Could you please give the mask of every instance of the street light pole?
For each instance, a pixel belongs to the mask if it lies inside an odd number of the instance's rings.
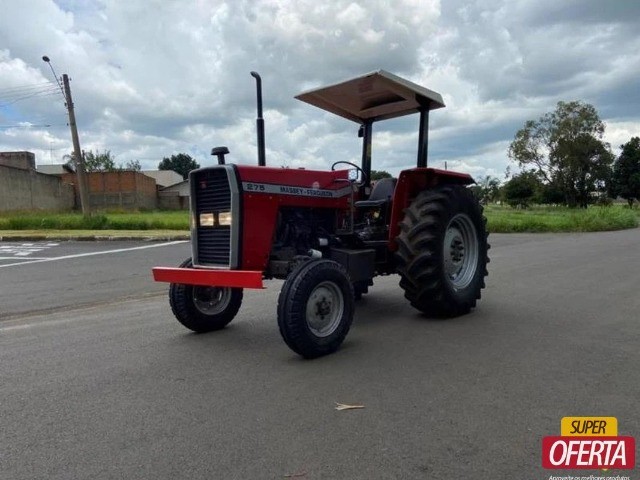
[[[90,216],[90,209],[86,175],[85,171],[84,158],[80,146],[75,117],[74,106],[72,99],[68,75],[63,73],[63,91],[67,108],[74,152],[73,154],[76,164],[76,171],[81,208],[84,216]],[[57,82],[57,77],[50,63],[49,57],[43,56],[42,58],[50,67]]]
[[[68,76],[67,74],[63,74],[63,83],[69,119],[69,123],[71,132],[74,150],[74,156],[76,160],[76,164],[82,212],[84,216],[88,216],[90,213],[90,208],[87,187],[87,181],[85,172],[84,159],[80,146],[76,123],[73,101],[72,100]]]

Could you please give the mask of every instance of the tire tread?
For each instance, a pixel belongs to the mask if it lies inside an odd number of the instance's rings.
[[[451,317],[468,313],[481,296],[481,290],[485,285],[484,278],[488,273],[486,265],[489,261],[487,253],[489,247],[486,226],[486,219],[483,215],[483,209],[469,189],[456,185],[443,185],[420,193],[405,211],[405,216],[400,225],[400,233],[396,240],[398,247],[396,254],[398,272],[401,276],[400,285],[411,305],[425,314],[441,317]],[[461,295],[449,288],[445,279],[441,247],[447,223],[460,208],[464,209],[476,228],[478,234],[479,260],[478,271],[469,288],[474,289],[471,295]]]

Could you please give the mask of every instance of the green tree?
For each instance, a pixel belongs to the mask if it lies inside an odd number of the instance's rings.
[[[120,167],[120,168],[124,170],[135,171],[141,171],[141,165],[139,161],[137,160],[128,160],[125,165]]]
[[[88,172],[107,172],[127,170],[137,171],[141,171],[141,163],[137,160],[132,160],[128,161],[124,164],[117,164],[109,149],[101,153],[90,150],[83,152],[84,157],[85,171]],[[62,157],[68,161],[65,163],[75,169],[75,159],[73,153]]]
[[[165,157],[158,165],[158,170],[172,170],[183,176],[183,179],[187,179],[190,171],[199,168],[200,166],[192,157],[187,154],[179,153],[181,154],[173,155],[169,158]]]
[[[539,193],[542,185],[537,173],[533,171],[525,171],[513,176],[510,180],[506,182],[502,190],[506,202],[513,207],[527,208],[534,200]]]
[[[479,201],[484,204],[497,201],[500,195],[500,181],[498,178],[488,175],[483,177],[479,177],[475,185],[471,186],[470,189]]]
[[[541,183],[538,194],[534,200],[538,202],[544,204],[565,204],[565,195],[562,186],[553,182],[543,184]]]
[[[391,174],[385,171],[383,171],[371,170],[370,177],[371,180],[375,181],[379,180],[383,178],[392,178]]]
[[[106,150],[102,153],[95,153],[91,150],[83,152],[85,171],[88,172],[113,171],[118,170],[109,150]],[[73,152],[63,157],[66,161],[66,164],[75,169],[77,163]]]
[[[94,153],[91,149],[87,152],[83,152],[84,156],[85,172],[99,172],[116,171],[119,169],[116,165],[114,159],[108,149],[101,153],[99,152]]]
[[[609,145],[602,140],[605,127],[596,110],[592,105],[577,101],[557,103],[556,111],[546,114],[536,121],[529,120],[517,133],[509,148],[509,157],[522,168],[534,168],[541,179],[547,184],[552,184],[560,188],[564,195],[564,202],[571,207],[579,206],[586,207],[593,199],[593,192],[604,192],[610,179],[612,156]]]
[[[620,196],[628,201],[629,207],[633,206],[634,199],[640,201],[640,137],[633,137],[630,141],[621,146],[622,151],[614,164],[613,169],[611,187],[611,196]]]

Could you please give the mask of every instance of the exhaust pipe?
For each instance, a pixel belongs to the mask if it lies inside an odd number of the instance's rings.
[[[258,166],[266,166],[265,153],[264,124],[262,104],[262,97],[261,76],[256,72],[251,70],[250,74],[256,79],[257,101],[257,117],[256,122],[258,149]]]

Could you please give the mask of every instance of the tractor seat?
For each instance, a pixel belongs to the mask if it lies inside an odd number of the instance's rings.
[[[355,207],[379,207],[392,199],[397,181],[395,178],[384,178],[377,181],[374,186],[368,200],[363,200],[355,202]]]

